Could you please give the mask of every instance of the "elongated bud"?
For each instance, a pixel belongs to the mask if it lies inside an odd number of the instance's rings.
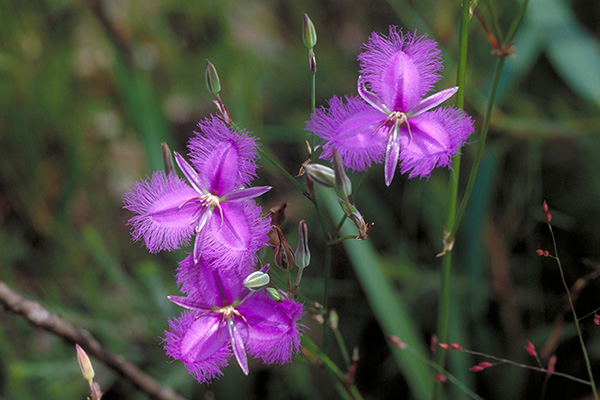
[[[548,375],[553,374],[555,371],[555,366],[557,361],[557,357],[556,355],[552,355],[549,359],[548,361],[547,372]]]
[[[333,159],[335,178],[335,183],[334,187],[339,198],[352,201],[351,197],[352,193],[352,184],[350,180],[344,170],[343,163],[337,149],[333,149]]]
[[[93,380],[95,374],[90,360],[86,352],[77,344],[76,346],[77,359],[83,376],[88,382]]]
[[[260,271],[253,272],[244,279],[243,284],[245,287],[251,290],[258,289],[270,283],[270,278],[268,274]]]
[[[600,325],[600,316],[599,314],[595,314],[594,319],[593,321],[595,325]]]
[[[282,296],[278,289],[276,289],[271,287],[266,289],[268,296],[273,300],[277,302],[281,301],[282,300]]]
[[[285,270],[291,267],[294,263],[294,254],[292,250],[279,227],[275,226],[274,230],[275,230],[276,241],[277,243],[274,250],[274,261],[277,266]]]
[[[333,309],[328,313],[329,317],[329,325],[332,331],[334,332],[338,330],[339,322],[339,316],[337,312]]]
[[[216,95],[221,91],[221,87],[219,77],[216,68],[207,58],[206,63],[205,76],[207,88],[211,94]]]
[[[526,344],[525,348],[528,353],[532,356],[537,357],[538,355],[536,351],[535,347],[532,342],[528,341],[526,341]]]
[[[549,211],[549,208],[547,203],[544,199],[542,206],[543,212],[546,213]]]
[[[302,32],[303,40],[305,47],[310,50],[316,45],[317,41],[317,36],[315,28],[313,23],[307,14],[305,12],[304,16],[304,20]]]
[[[299,223],[299,230],[298,243],[297,248],[295,252],[295,263],[298,268],[303,269],[307,267],[310,263],[311,256],[308,244],[308,229],[305,220],[301,220]]]
[[[164,166],[166,174],[175,173],[174,165],[172,155],[169,147],[167,143],[163,142],[161,142],[161,149],[163,158]]]
[[[335,183],[335,171],[331,168],[321,164],[305,163],[303,166],[304,170],[311,181],[325,187],[334,187]]]

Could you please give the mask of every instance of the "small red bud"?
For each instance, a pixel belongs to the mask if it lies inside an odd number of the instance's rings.
[[[543,254],[545,257],[549,257],[549,250],[548,252],[547,250],[543,252]]]
[[[447,376],[443,374],[440,373],[440,374],[435,375],[433,379],[434,379],[434,382],[437,382],[442,383],[447,381]]]
[[[537,251],[536,249],[536,253],[540,256],[541,256],[545,253],[544,252],[542,249],[538,249]]]
[[[482,362],[470,368],[471,371],[477,372],[481,371],[486,368],[493,366],[493,364],[488,362]]]
[[[405,343],[397,336],[392,335],[392,336],[389,337],[389,339],[394,345],[400,349],[404,349],[407,347],[406,343]]]
[[[443,349],[446,350],[450,350],[450,345],[449,345],[445,343],[439,343],[438,346]]]
[[[594,319],[594,321],[593,319],[595,325],[600,325],[600,316],[599,314],[595,314]]]
[[[552,216],[550,212],[546,212],[546,214],[545,214],[547,222],[550,223],[552,219]]]
[[[526,341],[526,345],[525,348],[528,353],[532,356],[537,357],[537,353],[535,349],[535,347],[530,341]]]
[[[451,349],[457,350],[461,350],[462,348],[462,346],[457,343],[452,343],[449,345],[453,348]]]
[[[555,371],[555,366],[557,361],[557,357],[556,355],[552,355],[549,359],[548,363],[547,372],[549,374],[553,374]]]
[[[547,213],[549,209],[547,202],[544,199],[542,206],[542,210],[543,208],[544,213]]]

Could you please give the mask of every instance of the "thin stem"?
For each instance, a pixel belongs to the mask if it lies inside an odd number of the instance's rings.
[[[259,147],[258,150],[261,156],[267,160],[273,165],[291,182],[306,196],[310,195],[298,180],[292,176],[289,172],[287,172],[283,166],[279,163],[268,153],[261,147]]]
[[[321,363],[331,375],[335,379],[334,383],[339,383],[336,386],[340,395],[347,399],[361,400],[362,396],[354,384],[348,381],[347,377],[327,355],[323,353],[313,341],[305,335],[301,339],[303,347],[310,352],[307,357],[310,361],[314,357],[318,358]]]
[[[558,254],[558,250],[555,237],[550,223],[548,221],[548,225],[552,238],[555,258],[557,262],[561,276],[562,282],[566,291],[570,308],[573,315],[575,325],[582,350],[586,366],[590,381],[589,383],[591,386],[593,394],[595,400],[599,400],[598,394],[593,375],[590,361],[586,347],[583,338],[577,315],[573,303],[570,290],[566,282],[562,265]]]
[[[457,85],[459,88],[456,95],[456,104],[457,108],[463,108],[465,95],[466,65],[467,60],[468,28],[470,20],[469,7],[469,0],[463,0],[461,14],[459,53],[459,58],[457,72]],[[447,254],[442,261],[442,268],[437,332],[438,340],[445,342],[447,337],[448,331],[450,307],[450,283],[452,260],[451,255]],[[457,200],[461,156],[459,151],[452,161],[452,170],[450,176],[446,222],[446,226],[450,228],[454,225]],[[445,352],[438,352],[436,356],[436,362],[442,369],[445,364]],[[442,385],[436,384],[434,392],[434,398],[439,399],[443,397]]]

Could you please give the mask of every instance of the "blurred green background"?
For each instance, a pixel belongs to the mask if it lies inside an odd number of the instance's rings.
[[[308,12],[317,29],[317,105],[323,105],[330,96],[356,93],[357,54],[372,30],[386,33],[390,23],[438,40],[444,52],[444,77],[437,90],[454,85],[460,8],[458,1],[260,0],[256,1],[100,0],[7,0],[0,2],[0,280],[75,324],[90,330],[107,348],[125,357],[162,382],[192,399],[325,399],[337,396],[323,369],[315,367],[300,355],[285,367],[252,363],[250,377],[244,377],[234,361],[211,386],[197,384],[180,362],[169,362],[160,343],[169,318],[181,312],[165,298],[178,292],[172,275],[184,251],[151,255],[138,243],[131,243],[126,222],[132,216],[122,209],[121,196],[131,185],[162,166],[160,142],[165,140],[173,150],[183,151],[198,121],[215,110],[204,84],[205,59],[210,59],[220,72],[223,99],[236,122],[258,136],[264,147],[294,175],[306,157],[304,122],[310,114],[310,77],[301,35],[303,13]],[[466,347],[535,365],[523,348],[526,338],[535,343],[545,363],[550,353],[558,356],[557,370],[586,378],[583,360],[569,313],[555,341],[550,339],[563,314],[564,292],[555,262],[535,255],[538,248],[551,250],[551,241],[540,205],[544,198],[550,203],[558,244],[569,284],[600,270],[600,1],[532,0],[515,42],[515,56],[508,59],[477,184],[455,246],[451,339]],[[376,224],[366,245],[353,252],[335,246],[331,304],[340,314],[340,329],[350,350],[356,346],[360,355],[355,382],[366,399],[414,398],[390,351],[379,325],[397,318],[384,304],[370,304],[373,290],[356,278],[371,268],[382,273],[395,290],[395,301],[408,310],[408,321],[425,345],[435,331],[441,244],[449,171],[437,169],[428,180],[409,180],[399,175],[388,190],[378,165],[357,198],[357,205],[367,220]],[[78,369],[74,347],[12,314],[0,312],[0,399],[83,399],[89,393]],[[451,371],[486,399],[587,398],[589,387],[553,377],[544,391],[543,374],[501,365],[474,375],[466,369],[482,359],[449,354]],[[298,220],[305,218],[310,228],[313,263],[305,272],[302,293],[320,302],[323,272],[323,241],[311,204],[270,165],[263,161],[259,181],[275,188],[260,200],[265,209],[289,201],[285,232],[294,247]],[[463,182],[472,162],[495,60],[480,24],[473,18],[470,29],[466,108],[476,121],[476,131],[463,151]],[[106,399],[141,399],[145,396],[97,361],[93,362]],[[519,1],[481,1],[480,10],[491,28],[505,33],[517,12]],[[599,280],[590,278],[575,303],[581,317],[600,307]],[[600,331],[589,317],[581,322],[596,374],[600,378]],[[311,338],[319,343],[322,329],[308,314],[303,321]],[[342,366],[339,352],[331,346],[330,356]]]

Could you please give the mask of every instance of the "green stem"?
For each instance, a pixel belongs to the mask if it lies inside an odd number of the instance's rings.
[[[303,347],[309,350],[312,356],[317,357],[325,368],[329,372],[340,395],[345,399],[361,400],[362,396],[354,384],[350,383],[347,377],[327,355],[322,352],[314,342],[305,335],[301,339]]]
[[[573,304],[570,290],[566,282],[563,269],[562,264],[558,255],[558,250],[555,237],[550,222],[548,225],[552,238],[555,256],[559,269],[564,287],[566,291],[569,304],[574,320],[575,325],[582,350],[587,370],[588,373],[593,394],[595,400],[599,400],[598,394],[593,375],[591,365],[586,347],[583,338],[577,315]]]
[[[469,5],[469,0],[463,0],[462,6],[460,30],[459,57],[457,72],[457,84],[459,88],[456,95],[456,105],[459,109],[464,107],[467,53],[468,35],[468,28],[470,20]],[[438,315],[438,323],[437,332],[438,340],[442,342],[446,341],[448,330],[450,307],[450,281],[452,261],[451,255],[447,254],[443,259],[442,264],[440,295]],[[450,178],[446,222],[446,226],[450,229],[454,225],[458,191],[458,187],[461,157],[459,151],[452,161],[452,170]],[[436,363],[443,368],[445,364],[445,352],[438,352],[436,356]],[[434,392],[434,398],[439,399],[443,398],[442,385],[436,384]]]
[[[259,153],[263,158],[267,160],[273,165],[291,182],[306,196],[310,195],[309,194],[301,183],[294,177],[290,173],[286,171],[284,167],[278,162],[268,153],[261,147],[258,148]]]
[[[481,132],[478,143],[478,147],[468,180],[466,190],[461,202],[453,224],[449,226],[450,235],[448,241],[453,241],[471,195],[476,179],[479,166],[482,158],[490,122],[495,100],[495,98],[499,85],[500,79],[502,72],[505,58],[498,58],[495,68],[491,87]]]

